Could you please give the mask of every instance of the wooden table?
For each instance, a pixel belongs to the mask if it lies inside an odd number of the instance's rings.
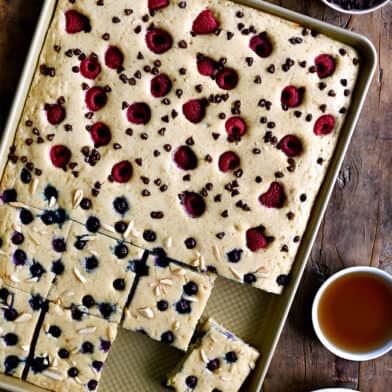
[[[377,360],[360,364],[339,359],[325,350],[318,341],[312,329],[310,315],[311,301],[317,289],[330,274],[344,267],[355,265],[370,265],[382,268],[392,273],[392,67],[392,3],[383,9],[368,16],[344,16],[330,10],[316,0],[274,0],[275,3],[366,35],[373,41],[379,52],[379,67],[352,143],[342,169],[329,207],[324,220],[305,275],[264,385],[264,392],[306,391],[320,387],[341,386],[360,390],[364,392],[392,392],[392,353]],[[43,0],[0,0],[0,130],[4,123],[41,6]]]

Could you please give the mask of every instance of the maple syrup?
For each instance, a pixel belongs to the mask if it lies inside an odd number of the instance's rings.
[[[392,286],[383,278],[367,272],[355,272],[343,276],[332,282],[325,290],[320,299],[318,310],[318,318],[320,327],[326,338],[339,349],[355,353],[370,352],[383,346],[392,340]]]

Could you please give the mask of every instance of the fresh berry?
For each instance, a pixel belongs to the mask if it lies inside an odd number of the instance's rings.
[[[202,11],[193,22],[192,29],[193,33],[200,34],[207,34],[215,32],[219,26],[217,21],[210,9],[205,9],[207,10]]]
[[[315,64],[317,73],[320,79],[326,78],[334,73],[336,66],[336,65],[335,61],[333,57],[327,54],[321,54],[315,58]]]
[[[61,105],[57,104],[46,104],[45,107],[46,114],[48,122],[52,125],[57,125],[61,123],[65,118],[66,114],[65,110]]]
[[[303,149],[303,147],[301,141],[294,135],[286,135],[279,142],[277,147],[281,150],[289,157],[294,157],[298,156],[302,153]]]
[[[247,126],[245,122],[241,117],[236,116],[228,119],[225,124],[225,128],[228,135],[235,140],[239,140],[246,132],[247,128]]]
[[[1,196],[2,201],[5,203],[9,203],[17,201],[17,193],[15,189],[6,189]]]
[[[259,56],[263,58],[269,57],[271,55],[272,51],[272,45],[265,31],[261,33],[252,37],[250,41],[249,47]]]
[[[94,360],[92,363],[92,367],[97,371],[100,372],[102,369],[104,365],[105,364],[101,361]]]
[[[85,101],[87,106],[89,110],[94,111],[98,111],[100,110],[106,105],[107,101],[107,96],[103,88],[99,87],[93,87],[86,91]]]
[[[278,285],[283,286],[287,285],[290,281],[290,275],[288,275],[282,274],[278,276],[276,280]]]
[[[15,266],[25,265],[27,258],[26,252],[20,249],[16,249],[13,255],[13,261]]]
[[[298,107],[301,103],[302,99],[302,95],[300,89],[299,89],[294,86],[288,86],[283,89],[283,90],[281,94],[281,102],[282,106],[289,108],[291,108]]]
[[[172,46],[173,41],[171,36],[166,30],[155,28],[148,31],[146,35],[146,42],[148,47],[153,53],[158,54],[162,54],[169,50]]]
[[[81,353],[88,354],[92,354],[94,351],[94,346],[91,342],[87,341],[83,343],[82,342],[81,350],[80,348]]]
[[[95,233],[100,229],[101,224],[99,219],[93,216],[91,216],[87,219],[86,223],[86,227],[88,231]]]
[[[59,348],[58,355],[61,359],[65,359],[69,358],[70,354],[69,351],[63,348],[61,348],[60,350]]]
[[[252,284],[256,282],[257,281],[257,277],[252,273],[248,273],[244,275],[243,280],[244,282],[248,284]]]
[[[125,183],[129,181],[132,175],[133,170],[130,162],[125,160],[118,163],[113,166],[111,174],[112,174],[114,181],[118,182],[119,183]]]
[[[260,227],[252,228],[247,230],[246,235],[246,243],[248,248],[253,252],[255,252],[260,249],[265,248],[267,247],[268,243],[268,241],[264,233],[264,227]]]
[[[143,233],[143,237],[145,241],[150,242],[154,242],[157,238],[157,236],[155,232],[151,230],[145,230]]]
[[[181,299],[176,305],[176,311],[180,314],[188,314],[192,312],[191,304],[190,301],[183,299]]]
[[[150,121],[151,115],[151,111],[149,106],[145,103],[140,102],[138,103],[134,103],[128,107],[127,114],[128,121],[134,124],[138,125],[142,124],[146,124]]]
[[[18,317],[18,312],[13,308],[9,308],[4,311],[4,317],[6,321],[11,321],[9,322],[16,320]]]
[[[47,185],[44,190],[44,194],[45,200],[49,201],[53,198],[57,200],[58,196],[58,192],[56,188],[50,185]]]
[[[194,192],[184,192],[182,195],[182,202],[187,213],[193,218],[197,218],[201,216],[205,212],[206,206],[205,202],[202,196]]]
[[[115,290],[122,291],[125,289],[126,285],[124,279],[120,279],[120,278],[113,281],[113,286]]]
[[[88,381],[87,386],[87,387],[89,391],[95,391],[97,388],[98,384],[97,380],[93,379],[92,379]]]
[[[30,272],[32,277],[35,278],[33,277],[40,279],[45,272],[46,274],[46,271],[44,267],[39,263],[38,262],[34,262],[30,267]]]
[[[269,208],[282,208],[284,205],[286,198],[286,197],[283,186],[280,183],[276,182],[272,182],[269,188],[264,194],[260,195],[259,200],[261,204]]]
[[[168,344],[172,344],[175,338],[175,335],[170,331],[166,331],[168,332],[164,332],[161,336],[161,342],[164,343]]]
[[[35,294],[35,295],[32,294],[30,299],[29,300],[29,304],[33,311],[37,311],[41,310],[45,303],[45,299],[39,294]]]
[[[50,158],[53,165],[57,168],[65,168],[65,167],[69,162],[71,158],[71,152],[66,146],[62,145],[56,145],[51,148],[50,153]]]
[[[101,122],[98,122],[93,125],[90,132],[90,135],[94,143],[95,148],[97,148],[108,145],[110,142],[112,138],[111,132],[107,125]]]
[[[127,256],[129,252],[128,247],[124,244],[121,243],[115,246],[114,253],[118,259],[123,259]]]
[[[150,89],[152,96],[158,98],[166,96],[171,90],[172,86],[172,83],[169,77],[165,74],[160,74],[156,76],[151,80]]]
[[[238,73],[233,69],[229,68],[225,68],[217,74],[216,79],[217,85],[221,88],[225,90],[230,90],[234,89],[237,85],[239,80]]]
[[[232,363],[236,362],[238,358],[236,353],[233,351],[231,351],[226,353],[225,358],[227,362]]]
[[[86,257],[85,260],[85,267],[88,272],[90,272],[98,267],[99,263],[99,261],[93,254],[92,256]]]
[[[51,325],[49,328],[48,333],[54,337],[54,338],[58,338],[60,337],[62,332],[60,328],[59,327],[55,325]]]
[[[210,360],[207,364],[207,369],[211,371],[212,372],[216,370],[220,367],[220,361],[217,357],[216,359]]]
[[[235,153],[231,151],[227,151],[220,156],[219,159],[218,165],[220,170],[225,173],[229,171],[231,171],[237,168],[240,164],[240,160],[239,156]]]
[[[167,7],[169,4],[169,0],[148,0],[148,7],[150,12],[153,11],[163,8]]]
[[[183,286],[183,291],[184,289],[185,294],[192,296],[192,295],[196,295],[198,292],[198,286],[195,282],[191,281],[190,281]]]
[[[184,104],[182,108],[184,116],[185,116],[187,120],[193,123],[200,123],[204,117],[205,115],[205,106],[201,100],[197,99],[192,99]]]
[[[35,374],[40,373],[41,373],[49,367],[49,362],[48,357],[36,357],[32,360],[31,365],[31,369]]]
[[[67,373],[69,377],[74,378],[78,376],[79,372],[79,371],[76,367],[72,367],[68,369]]]
[[[7,333],[4,337],[4,341],[7,346],[15,346],[18,342],[18,336],[13,333]]]
[[[124,60],[124,56],[122,52],[118,47],[114,46],[109,46],[105,54],[105,62],[106,66],[112,69],[119,69],[123,64]]]
[[[116,312],[116,306],[112,304],[108,303],[101,303],[98,308],[102,316],[106,319],[110,319],[111,315]]]
[[[19,232],[14,232],[11,238],[11,242],[15,245],[19,245],[23,243],[25,238],[23,234]]]
[[[117,212],[121,215],[125,215],[128,210],[129,212],[129,204],[127,199],[125,199],[127,198],[123,196],[121,197],[117,197],[113,202],[113,206],[116,212]]]
[[[229,262],[234,263],[238,263],[241,259],[243,252],[243,250],[241,249],[234,249],[227,253],[227,258]]]
[[[82,302],[83,306],[84,306],[89,309],[90,308],[92,308],[96,303],[94,299],[91,295],[86,295],[82,298]]]
[[[27,208],[22,208],[19,215],[19,218],[22,224],[27,225],[34,221],[34,217],[30,210],[26,209]]]
[[[101,66],[96,56],[90,56],[81,61],[80,66],[80,72],[85,78],[93,80],[100,74],[101,70]]]
[[[314,133],[319,136],[320,135],[326,135],[330,134],[333,130],[335,126],[335,118],[331,115],[327,114],[320,117],[319,117],[315,123],[314,128]]]
[[[72,34],[77,33],[82,31],[86,32],[90,32],[91,31],[91,27],[89,19],[84,15],[74,10],[69,10],[65,12],[66,22],[66,32],[70,34]]]
[[[64,271],[65,268],[64,265],[61,260],[55,260],[57,261],[53,261],[51,271],[53,273],[56,275],[62,275]]]
[[[197,68],[199,73],[204,76],[212,76],[217,68],[217,65],[215,61],[210,58],[206,57],[203,57],[197,60]]]
[[[190,388],[193,389],[196,387],[198,380],[196,376],[190,375],[192,376],[188,376],[185,380],[186,385]]]
[[[157,309],[162,312],[167,310],[169,306],[168,302],[165,300],[161,300],[157,302]]]
[[[24,167],[21,171],[20,176],[21,181],[25,184],[29,184],[31,182],[32,178],[31,172],[25,168]]]
[[[19,365],[20,361],[18,357],[14,355],[9,355],[11,356],[7,356],[4,361],[4,365],[5,373],[8,374],[14,371]]]
[[[193,151],[189,146],[184,145],[182,146],[181,146],[175,151],[174,156],[174,160],[178,167],[183,170],[192,170],[196,168],[198,162],[197,157]]]

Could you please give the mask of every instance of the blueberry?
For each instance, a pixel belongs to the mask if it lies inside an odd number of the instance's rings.
[[[90,380],[89,380],[87,384],[87,388],[91,391],[92,391],[96,390],[98,383],[96,380],[92,379]]]
[[[4,364],[5,372],[6,374],[10,373],[14,370],[19,366],[20,361],[18,357],[13,355],[12,355],[5,357]]]
[[[32,178],[31,172],[25,168],[23,168],[21,172],[20,177],[21,181],[25,184],[29,184],[31,182]]]
[[[31,307],[33,311],[38,311],[42,308],[45,303],[45,301],[43,297],[39,294],[33,294],[29,300],[30,307]]]
[[[92,207],[92,203],[90,199],[86,198],[84,198],[81,200],[80,207],[84,210],[88,210]]]
[[[226,353],[225,358],[227,362],[232,363],[236,362],[238,358],[237,359],[237,354],[233,351],[231,351]]]
[[[103,366],[104,365],[102,361],[99,361],[95,360],[92,362],[92,366],[97,372],[98,370],[98,372],[102,370]]]
[[[127,199],[124,197],[117,197],[113,202],[113,206],[114,208],[119,214],[124,215],[129,209],[129,205]]]
[[[19,249],[16,249],[13,255],[13,261],[16,266],[21,266],[25,265],[26,259],[27,261],[27,256],[25,252],[23,250]]]
[[[115,247],[114,254],[115,254],[117,258],[121,259],[125,258],[128,254],[128,247],[124,244],[119,244]]]
[[[240,261],[243,251],[242,249],[233,249],[233,250],[227,253],[227,257],[229,262],[233,263],[237,263]]]
[[[93,216],[92,216],[87,219],[86,226],[87,230],[93,233],[95,233],[99,231],[101,225],[99,219]]]
[[[58,326],[54,325],[53,325],[49,327],[48,333],[54,337],[55,338],[59,338],[61,335],[61,330]]]
[[[69,358],[70,354],[67,349],[61,348],[58,352],[58,356],[62,359],[66,359]]]
[[[13,308],[9,308],[4,311],[4,318],[8,321],[14,321],[18,316],[18,312]]]
[[[115,290],[122,291],[124,290],[126,285],[125,286],[125,282],[124,279],[119,279],[121,278],[117,279],[113,282],[113,286]]]
[[[61,253],[65,252],[66,248],[66,243],[64,239],[62,238],[54,238],[52,242],[52,246],[55,251],[59,253]]]
[[[207,367],[207,369],[211,371],[212,372],[216,370],[220,367],[220,360],[217,358],[208,362]]]
[[[243,278],[244,282],[248,284],[252,284],[256,282],[257,278],[256,277],[253,273],[249,273],[245,274]]]
[[[183,286],[183,289],[186,294],[192,296],[192,295],[196,295],[198,292],[198,286],[195,282],[191,281],[188,282],[188,283]]]
[[[15,189],[8,189],[4,191],[1,197],[4,203],[8,203],[17,201],[17,193]]]
[[[55,223],[56,222],[55,213],[52,211],[45,211],[41,216],[41,218],[42,222],[46,225],[51,225]]]
[[[125,233],[125,230],[126,232],[128,226],[126,222],[122,221],[119,221],[115,223],[114,227],[116,231],[117,232],[121,234]]]
[[[109,319],[111,317],[112,313],[114,313],[116,309],[115,310],[115,305],[114,305],[107,303],[101,303],[99,306],[99,310],[101,314],[105,319]]]
[[[13,333],[7,333],[4,337],[4,341],[7,346],[15,346],[18,342],[18,336]]]
[[[11,242],[15,245],[19,245],[23,243],[25,238],[23,234],[19,232],[14,232],[11,238]]]
[[[38,262],[33,261],[33,263],[30,267],[30,270],[31,276],[36,278],[40,279],[45,272],[46,274],[46,271],[44,267]]]
[[[143,237],[145,241],[149,242],[153,242],[155,241],[157,237],[155,232],[151,230],[145,230],[143,233]]]
[[[174,333],[170,331],[165,331],[161,336],[161,342],[164,343],[168,344],[172,344],[175,338]]]
[[[71,311],[72,318],[77,321],[81,321],[83,319],[84,313],[79,309],[77,307],[73,307]]]
[[[91,295],[85,295],[82,299],[82,303],[86,308],[90,308],[94,306],[96,303],[94,299]]]
[[[37,357],[32,360],[31,367],[33,373],[41,373],[49,367],[49,361],[47,357]]]
[[[187,249],[191,249],[195,248],[196,244],[196,240],[193,238],[187,238],[184,242]]]
[[[100,348],[101,350],[107,353],[107,351],[108,353],[111,347],[111,342],[107,340],[103,339],[101,339],[101,343]]]
[[[191,376],[186,377],[185,382],[186,385],[190,388],[194,389],[196,387],[197,383],[198,380],[196,376],[191,375]]]
[[[165,311],[167,310],[169,305],[167,301],[165,300],[161,300],[157,302],[157,307],[159,311]]]
[[[177,301],[176,308],[177,312],[181,314],[188,314],[192,311],[190,302],[184,299],[181,299],[178,303]]]
[[[8,297],[10,293],[9,292],[6,288],[1,288],[0,291],[0,299],[1,299],[5,302],[6,302]]]
[[[83,239],[79,239],[74,243],[74,247],[79,250],[83,250],[87,244],[87,241],[81,240]]]
[[[44,190],[44,195],[46,200],[50,200],[52,197],[56,199],[58,198],[58,192],[56,188],[50,185],[48,185]]]
[[[81,347],[81,353],[88,354],[92,354],[94,351],[94,346],[91,342],[87,341],[83,343]]]
[[[64,271],[64,265],[60,259],[59,260],[53,261],[52,264],[51,272],[55,274],[56,275],[62,275]]]
[[[28,210],[24,208],[20,211],[19,217],[22,224],[27,225],[31,223],[34,219],[33,214]]]
[[[288,275],[281,274],[283,275],[279,275],[276,280],[278,285],[283,286],[287,285],[288,284],[290,280],[290,276]]]
[[[219,389],[215,388],[211,391],[214,392],[223,392]]]
[[[69,377],[74,378],[78,376],[79,372],[77,368],[75,367],[71,367],[68,371],[68,373],[67,371]]]
[[[90,272],[98,267],[99,263],[98,259],[94,256],[90,256],[85,258],[85,267],[88,272]]]
[[[55,222],[60,225],[61,225],[67,220],[67,216],[66,211],[62,208],[60,208],[55,211],[54,210],[54,214]]]
[[[129,270],[135,273],[136,275],[141,276],[148,276],[149,274],[149,267],[146,262],[145,260],[130,260],[128,264],[127,270]]]
[[[211,273],[217,274],[217,269],[216,267],[212,265],[208,265],[207,267],[207,271]]]

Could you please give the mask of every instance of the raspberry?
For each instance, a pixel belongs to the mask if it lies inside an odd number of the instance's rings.
[[[336,66],[336,65],[335,61],[333,57],[327,54],[321,54],[315,58],[315,64],[317,73],[320,79],[326,78],[334,73]]]
[[[205,107],[202,101],[198,99],[194,99],[185,103],[182,108],[184,116],[188,119],[187,120],[193,123],[197,123],[201,122],[205,115]]]
[[[206,34],[213,33],[218,27],[218,23],[210,9],[206,9],[200,13],[194,21],[192,27],[192,31],[197,34]]]
[[[93,124],[91,131],[90,130],[90,135],[94,143],[95,148],[96,148],[108,145],[110,142],[112,137],[109,129],[104,123],[100,122]]]
[[[149,106],[145,103],[140,102],[138,103],[134,103],[128,107],[127,114],[128,121],[134,124],[138,125],[142,124],[146,124],[150,121],[151,115],[151,111]]]
[[[217,66],[216,62],[210,58],[206,57],[197,60],[197,65],[198,71],[201,75],[206,76],[212,76],[216,70]]]
[[[95,56],[90,56],[85,59],[81,61],[80,68],[81,75],[88,79],[94,80],[100,73],[101,71],[101,66],[98,60]]]
[[[158,98],[166,96],[170,91],[172,87],[172,83],[169,77],[165,74],[161,74],[156,76],[151,80],[150,89],[152,96]]]
[[[276,182],[272,182],[268,190],[263,194],[259,197],[259,199],[260,203],[268,208],[282,208],[284,205],[286,198],[286,197],[283,186],[280,183]]]
[[[288,106],[286,107],[291,108],[298,107],[299,106],[302,100],[302,95],[299,89],[294,86],[288,86],[283,89],[283,90],[281,94],[281,102],[283,106]]]
[[[271,55],[272,51],[272,45],[266,33],[267,32],[263,32],[258,35],[253,36],[250,41],[249,46],[257,55],[263,58],[269,57]]]
[[[220,156],[218,165],[220,170],[225,173],[232,170],[236,169],[239,165],[240,163],[240,159],[237,154],[231,151],[227,151]]]
[[[236,71],[230,68],[224,68],[223,70],[218,73],[216,79],[217,85],[221,88],[225,90],[231,90],[235,88],[237,86],[239,79],[238,75]]]
[[[236,116],[228,119],[225,124],[225,128],[228,135],[236,140],[240,139],[246,132],[247,128],[247,126],[245,122],[241,117]]]
[[[169,4],[169,0],[148,0],[148,7],[150,12],[159,9],[167,7]]]
[[[89,110],[94,111],[98,111],[103,108],[106,104],[107,100],[107,96],[103,88],[99,87],[93,87],[86,91],[85,101],[87,106]]]
[[[191,148],[185,145],[181,146],[175,151],[174,156],[174,160],[178,167],[183,170],[192,170],[196,168],[197,166],[197,158],[195,154]]]
[[[66,114],[65,110],[61,105],[57,104],[46,104],[45,106],[46,114],[48,122],[52,125],[57,125],[61,123],[65,118]]]
[[[74,10],[69,10],[65,12],[66,22],[66,32],[70,34],[72,34],[77,33],[82,31],[86,32],[90,32],[91,31],[91,27],[89,19],[84,15]]]
[[[114,181],[118,182],[119,183],[126,183],[130,180],[133,171],[131,163],[125,160],[118,163],[113,166],[111,174],[112,174]]]
[[[56,145],[51,148],[50,153],[50,158],[53,165],[57,168],[65,168],[65,167],[69,162],[71,158],[71,152],[66,146],[62,145]]]
[[[124,57],[124,56],[121,50],[115,46],[109,46],[105,54],[105,62],[106,66],[112,69],[118,69],[123,65]]]
[[[206,206],[205,202],[202,196],[194,192],[184,192],[181,196],[184,207],[187,212],[192,218],[196,218],[199,217],[205,212]]]
[[[277,147],[283,151],[288,157],[295,157],[301,154],[303,150],[302,144],[300,140],[294,135],[285,135],[280,141]]]
[[[264,234],[264,227],[260,226],[261,227],[252,228],[247,230],[246,235],[246,243],[248,248],[253,252],[255,252],[260,249],[265,248],[267,247],[268,243],[266,236]]]
[[[314,128],[314,133],[319,136],[320,135],[326,135],[330,134],[333,130],[335,125],[335,120],[333,116],[328,114],[320,117],[319,117],[315,123]]]
[[[169,50],[172,46],[173,41],[171,36],[166,30],[155,28],[147,32],[146,37],[146,42],[148,47],[152,52],[157,54],[161,54]]]

